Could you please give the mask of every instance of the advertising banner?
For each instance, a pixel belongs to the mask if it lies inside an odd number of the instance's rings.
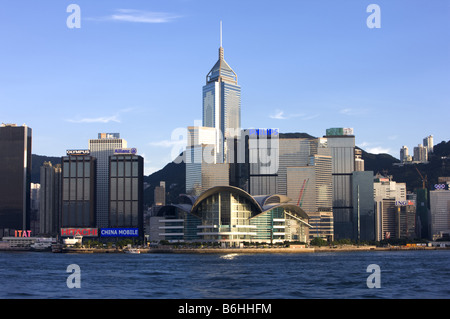
[[[104,228],[100,230],[100,236],[103,237],[137,237],[139,236],[139,232],[138,228]]]
[[[61,236],[74,236],[93,237],[98,237],[98,229],[96,228],[61,228]]]

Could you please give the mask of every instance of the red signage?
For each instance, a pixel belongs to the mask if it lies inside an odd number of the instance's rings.
[[[31,230],[15,230],[15,237],[31,237]]]
[[[98,229],[96,228],[61,228],[61,236],[77,236],[94,237],[98,237]]]

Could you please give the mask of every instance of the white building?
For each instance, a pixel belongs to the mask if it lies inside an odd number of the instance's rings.
[[[97,159],[97,186],[96,201],[97,223],[97,227],[102,228],[108,227],[108,211],[109,189],[109,156],[113,155],[115,149],[127,148],[127,141],[120,138],[120,133],[98,133],[98,139],[89,139],[89,145],[90,155]]]
[[[431,229],[431,235],[433,240],[441,237],[445,234],[450,235],[450,190],[440,189],[436,190],[430,191],[430,209],[431,221],[430,225]]]

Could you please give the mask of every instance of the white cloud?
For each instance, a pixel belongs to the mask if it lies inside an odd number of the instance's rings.
[[[134,110],[134,108],[130,107],[131,108],[126,108],[118,111],[115,115],[109,116],[103,116],[92,118],[87,118],[67,119],[66,121],[73,123],[107,123],[114,122],[119,123],[121,122],[120,117],[119,117],[121,113],[126,113],[130,112]]]
[[[286,119],[288,118],[284,116],[284,112],[280,110],[279,111],[278,109],[274,115],[270,115],[270,118],[275,119]]]
[[[390,149],[389,148],[385,148],[377,146],[377,147],[368,148],[366,151],[373,154],[388,154],[390,153]]]
[[[294,118],[300,118],[303,120],[310,120],[315,118],[319,116],[319,114],[315,114],[309,115],[301,113],[295,114],[285,114],[285,112],[281,110],[277,109],[275,112],[275,114],[269,115],[270,118],[275,119],[284,120]]]
[[[76,123],[104,123],[115,122],[120,123],[120,121],[118,117],[118,115],[112,115],[114,116],[104,117],[90,118],[74,119],[70,119],[66,120],[69,122]]]
[[[89,20],[100,21],[116,21],[138,23],[168,23],[181,16],[179,16],[171,13],[163,12],[146,11],[142,10],[130,9],[116,9],[114,14],[105,17],[95,18],[89,18]]]

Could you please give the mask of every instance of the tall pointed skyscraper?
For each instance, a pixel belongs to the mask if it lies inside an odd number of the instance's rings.
[[[226,158],[226,148],[224,147],[227,138],[232,138],[238,135],[241,128],[241,117],[240,113],[241,103],[241,90],[237,80],[237,75],[224,59],[224,51],[222,45],[222,23],[220,29],[220,36],[219,59],[206,76],[206,84],[203,88],[203,127],[215,127],[219,134],[217,134],[217,151],[222,155],[219,162]]]

